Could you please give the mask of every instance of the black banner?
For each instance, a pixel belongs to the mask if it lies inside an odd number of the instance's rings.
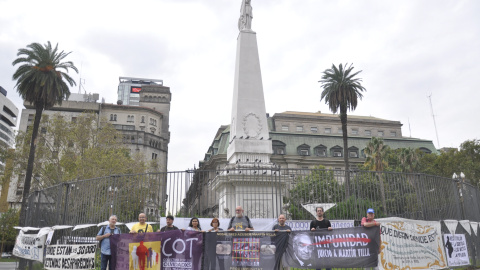
[[[298,232],[291,232],[287,248],[283,256],[283,265],[298,268],[338,268],[373,267],[377,266],[380,241],[379,227],[375,226],[370,228],[358,227],[339,229],[335,229],[331,231],[326,230]]]
[[[248,269],[254,268],[258,270],[277,269],[282,255],[288,243],[288,232],[210,232],[205,234],[205,243],[203,269],[233,270]]]

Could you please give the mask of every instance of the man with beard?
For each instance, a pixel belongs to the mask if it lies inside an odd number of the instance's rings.
[[[237,206],[235,211],[236,215],[233,217],[231,219],[228,226],[228,231],[230,231],[243,230],[247,232],[255,229],[253,227],[248,216],[244,215],[244,211],[242,207],[243,206]]]

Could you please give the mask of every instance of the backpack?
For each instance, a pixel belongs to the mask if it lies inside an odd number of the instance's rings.
[[[248,216],[245,215],[244,217],[246,218],[247,222],[247,226],[248,228],[252,228],[253,227]],[[232,224],[236,216],[233,216],[230,221],[229,224],[228,229],[232,227]]]

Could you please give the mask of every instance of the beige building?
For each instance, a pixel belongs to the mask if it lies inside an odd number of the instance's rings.
[[[102,103],[97,103],[98,98],[97,94],[92,95],[72,94],[70,99],[62,102],[62,105],[56,105],[52,109],[44,111],[43,116],[59,114],[68,119],[75,121],[78,116],[84,112],[95,112],[101,119],[105,119],[113,125],[116,129],[122,133],[123,138],[123,142],[127,148],[129,148],[132,154],[138,153],[142,154],[145,160],[154,160],[157,165],[157,171],[164,172],[167,170],[168,152],[168,145],[170,140],[169,123],[169,116],[171,97],[170,88],[162,85],[143,86],[139,95],[140,99],[139,106],[118,105]],[[8,201],[11,207],[20,207],[20,203],[23,191],[23,183],[14,177],[10,186]],[[25,109],[22,110],[19,128],[20,131],[26,131],[29,126],[33,125],[35,114],[35,110],[33,106],[28,103],[24,103]],[[145,209],[146,212],[152,213],[159,208],[152,205],[152,209]],[[164,196],[166,190],[159,190],[159,196]],[[159,201],[163,202],[165,198],[158,197]],[[162,185],[164,189],[166,185]]]

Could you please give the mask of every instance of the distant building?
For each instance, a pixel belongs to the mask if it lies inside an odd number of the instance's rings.
[[[352,168],[364,163],[365,159],[364,149],[373,137],[383,138],[385,144],[394,149],[401,148],[409,148],[419,149],[427,153],[436,153],[437,151],[431,140],[403,137],[401,130],[402,124],[398,121],[387,120],[369,116],[362,116],[348,115],[348,149],[343,149],[343,140],[341,123],[338,115],[332,114],[288,111],[281,113],[277,113],[267,118],[270,137],[272,141],[272,154],[270,161],[286,169],[311,169],[321,164],[328,169],[344,170],[344,155],[348,154]],[[230,128],[227,124],[219,128],[211,145],[199,165],[199,169],[223,169],[227,159],[226,155],[229,142]]]
[[[7,97],[7,92],[4,88],[0,86],[0,105],[2,109],[0,112],[0,142],[5,144],[9,148],[13,147],[15,138],[14,132],[13,128],[15,127],[17,122],[17,118],[19,111],[17,107]]]
[[[138,103],[136,106],[110,104],[102,103],[96,103],[99,97],[98,94],[72,94],[68,100],[62,102],[62,105],[57,105],[50,109],[43,112],[43,116],[59,114],[69,120],[74,121],[84,112],[93,112],[99,115],[99,117],[105,119],[121,132],[123,137],[123,142],[132,154],[139,153],[143,155],[145,160],[155,160],[159,172],[167,172],[167,167],[168,145],[170,140],[169,123],[169,117],[171,97],[170,88],[159,84],[153,84],[151,85],[143,85],[142,90],[139,94]],[[10,186],[8,201],[11,207],[20,207],[23,191],[23,182],[18,180],[18,176]],[[32,125],[35,117],[35,108],[29,103],[25,101],[22,112],[19,127],[19,131],[26,131],[28,127]],[[158,205],[152,205],[152,209],[144,209],[148,213],[158,213]],[[159,202],[165,202],[163,197],[166,191],[160,189],[158,197]],[[20,175],[20,180],[25,176]]]
[[[139,106],[140,104],[140,93],[143,87],[148,85],[159,86],[163,86],[163,80],[155,79],[138,78],[128,77],[119,77],[118,96],[118,100],[122,102],[122,105]]]

